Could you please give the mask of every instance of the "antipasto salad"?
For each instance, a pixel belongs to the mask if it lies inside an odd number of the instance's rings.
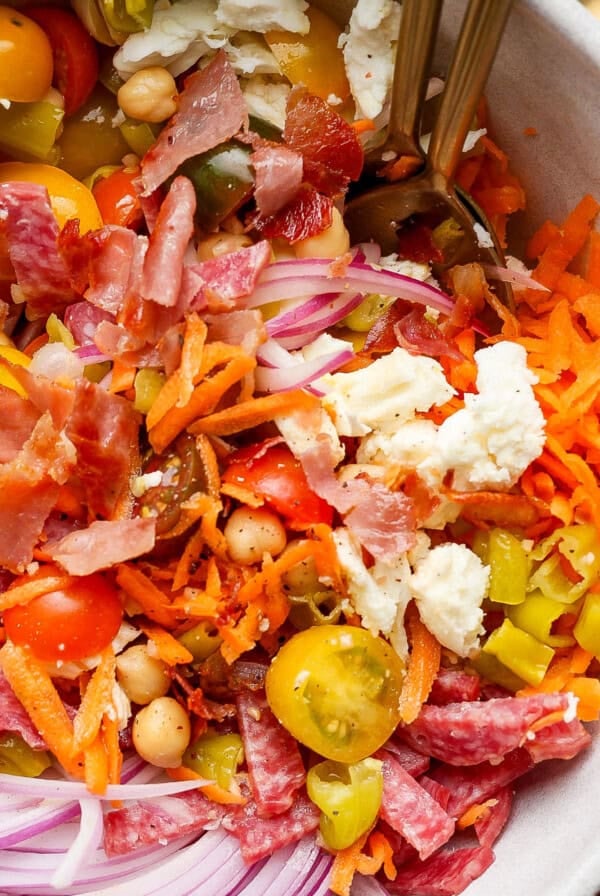
[[[600,711],[600,498],[599,346],[600,236],[592,229],[600,204],[587,195],[564,222],[546,223],[530,239],[525,257],[501,267],[443,264],[458,235],[452,221],[412,221],[399,230],[397,251],[384,257],[376,243],[352,245],[343,220],[344,196],[361,175],[365,150],[386,125],[399,4],[361,0],[343,27],[303,0],[157,0],[73,0],[73,4],[0,7],[0,607],[0,889],[7,894],[215,894],[458,894],[489,867],[521,779],[547,759],[578,760]],[[492,134],[482,105],[459,167],[458,181],[481,205],[504,246],[508,216],[525,206],[524,191]],[[393,157],[378,173],[383,182],[405,177],[412,160]],[[500,281],[512,283],[514,309],[503,305],[495,291]]]

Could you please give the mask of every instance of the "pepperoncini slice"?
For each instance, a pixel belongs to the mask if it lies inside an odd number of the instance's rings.
[[[382,296],[378,294],[368,294],[358,306],[345,317],[343,322],[346,327],[355,332],[364,333],[368,332],[385,311],[397,300],[393,297]]]
[[[585,594],[591,585],[600,575],[600,544],[595,526],[591,524],[577,524],[557,529],[549,538],[544,540],[531,554],[532,559],[542,561],[531,577],[529,586],[531,590],[538,589],[546,596],[567,603],[573,603]],[[575,581],[565,573],[562,558],[567,561],[579,580]]]
[[[55,143],[64,114],[63,109],[49,102],[43,101],[32,103],[13,103],[8,110],[0,106],[0,147],[13,157],[24,161],[37,160],[52,163],[58,161],[59,153]]]
[[[574,636],[580,646],[600,659],[600,594],[596,593],[589,593],[584,600],[577,622],[574,628]]]
[[[519,539],[507,530],[496,528],[489,532],[486,562],[490,567],[489,597],[493,602],[511,605],[521,604],[525,599],[529,572],[529,565],[527,553]]]
[[[185,752],[182,761],[183,766],[191,769],[202,777],[214,781],[224,790],[230,790],[236,772],[244,757],[242,740],[238,734],[219,734],[212,732],[207,732],[199,737]]]
[[[116,31],[126,33],[133,33],[150,28],[153,18],[154,0],[100,0],[100,5],[105,18],[109,26]]]
[[[75,349],[75,341],[70,331],[58,317],[55,313],[51,313],[46,322],[46,330],[50,342],[64,344],[70,350]]]
[[[0,773],[30,777],[37,777],[51,765],[51,759],[49,753],[44,750],[33,750],[18,734],[6,733],[0,737]]]
[[[178,636],[178,640],[193,656],[195,662],[201,662],[205,660],[217,650],[222,642],[222,638],[216,629],[208,622],[204,621],[199,623],[192,628]]]
[[[543,643],[554,648],[570,646],[574,643],[574,638],[569,635],[560,635],[552,634],[552,626],[562,615],[572,610],[572,605],[559,602],[547,597],[537,590],[536,592],[528,595],[522,604],[508,608],[507,614],[512,623],[520,629],[530,634]]]
[[[481,677],[510,691],[515,692],[520,690],[524,687],[526,683],[509,669],[493,655],[482,650],[470,661],[473,668]]]
[[[505,666],[517,676],[532,686],[536,686],[541,682],[554,655],[554,650],[547,645],[540,642],[532,635],[518,628],[507,618],[500,627],[492,632],[483,646],[483,652],[493,655]]]
[[[307,776],[307,789],[309,797],[321,811],[320,831],[327,847],[337,850],[343,849],[355,842],[357,838],[369,830],[375,821],[380,808],[383,790],[382,762],[372,758],[367,758],[351,765],[329,760],[319,763],[310,769]]]
[[[165,376],[159,370],[152,368],[141,368],[136,374],[134,382],[134,393],[135,391],[134,405],[135,409],[144,414],[148,413],[155,401],[165,381]]]

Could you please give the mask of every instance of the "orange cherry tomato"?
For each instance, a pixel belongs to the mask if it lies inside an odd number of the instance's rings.
[[[42,100],[52,84],[53,72],[53,56],[50,42],[44,31],[31,18],[8,6],[0,6],[0,98],[16,102],[38,102]]]
[[[120,168],[97,180],[92,187],[92,192],[97,204],[104,223],[137,229],[143,222],[143,214],[139,197],[139,191],[136,187],[135,183],[140,173],[138,168],[130,169]]]

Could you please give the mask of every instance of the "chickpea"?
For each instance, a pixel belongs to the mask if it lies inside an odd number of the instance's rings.
[[[134,720],[132,734],[134,746],[140,756],[149,763],[161,768],[174,768],[180,766],[183,755],[190,742],[191,736],[191,727],[189,717],[185,709],[172,697],[163,696],[154,700],[138,712]]]
[[[211,235],[198,242],[197,255],[199,261],[204,261],[222,256],[252,245],[252,241],[250,237],[244,234],[232,234],[221,232]]]
[[[123,113],[128,117],[147,122],[158,123],[165,121],[173,115],[177,108],[177,88],[173,77],[166,69],[159,66],[153,66],[136,72],[119,88],[117,96],[118,103]]]
[[[313,557],[309,556],[300,561],[284,573],[282,579],[287,592],[291,594],[300,596],[313,593],[323,589],[323,587],[319,581],[315,562]],[[287,544],[286,551],[294,545],[300,543],[298,539]]]
[[[143,705],[149,704],[153,700],[163,696],[168,692],[171,680],[168,671],[167,665],[160,659],[150,656],[146,645],[140,644],[129,648],[118,656],[116,662],[118,680],[127,696],[132,702]]]
[[[295,253],[297,258],[335,258],[342,255],[350,249],[350,236],[344,224],[341,213],[334,206],[331,225],[319,234],[299,241],[294,244]]]
[[[286,531],[280,519],[273,513],[265,509],[240,507],[233,511],[224,528],[224,533],[230,555],[234,562],[247,565],[259,562],[265,552],[274,556],[279,554],[285,547],[287,542]]]

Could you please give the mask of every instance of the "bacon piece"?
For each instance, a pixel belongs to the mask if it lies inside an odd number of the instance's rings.
[[[43,317],[75,300],[76,296],[70,285],[68,270],[58,250],[59,227],[51,207],[47,190],[44,186],[32,183],[11,182],[0,184],[0,215],[8,246],[9,257],[15,272],[19,290],[28,304],[28,319]]]
[[[201,790],[193,790],[182,794],[143,800],[129,806],[108,812],[104,819],[104,832],[103,847],[109,857],[124,855],[136,849],[170,841],[191,834],[216,827],[225,815],[227,807],[209,800]]]
[[[39,417],[39,413],[31,403],[11,389],[0,385],[0,414],[3,422],[0,428],[0,464],[8,463],[16,457],[31,434]]]
[[[179,176],[174,180],[166,197],[161,206],[155,226],[150,237],[148,249],[144,259],[140,292],[143,297],[164,306],[171,307],[176,306],[181,285],[183,260],[194,229],[194,215],[196,207],[196,193],[189,178]]]
[[[582,750],[589,746],[592,739],[590,734],[577,718],[570,721],[560,721],[547,726],[536,732],[534,737],[525,741],[524,746],[536,763],[550,759],[558,759],[569,760],[575,757]]]
[[[248,123],[245,102],[235,73],[221,50],[205,68],[195,72],[187,78],[179,98],[179,109],[160,133],[156,141],[144,157],[141,164],[144,195],[149,195],[172,175],[182,163],[193,156],[206,152],[233,136]]]
[[[208,327],[208,341],[221,341],[228,344],[241,346],[248,355],[255,356],[258,348],[268,338],[263,317],[258,309],[241,309],[214,315],[202,315]]]
[[[358,179],[362,170],[364,155],[361,143],[354,129],[322,99],[301,90],[292,91],[288,102],[286,119],[283,135],[285,144],[303,155],[304,161],[304,179],[313,185],[319,192],[332,196],[339,196],[344,192],[350,181]]]
[[[47,377],[30,373],[28,369],[15,365],[10,368],[13,375],[26,390],[30,404],[38,411],[38,416],[48,411],[52,419],[52,423],[57,430],[62,430],[74,407],[74,395],[73,390],[62,386]]]
[[[452,817],[458,818],[471,806],[493,797],[504,787],[523,775],[533,767],[533,761],[525,748],[518,748],[510,753],[499,763],[485,762],[471,767],[456,767],[445,765],[439,766],[429,773],[430,778],[447,788],[450,794],[447,810]]]
[[[548,714],[568,710],[569,700],[568,695],[559,693],[533,695],[523,698],[500,698],[479,702],[464,702],[441,706],[425,705],[416,721],[398,731],[410,745],[428,755],[452,765],[473,765],[486,761],[497,761],[516,748],[523,742],[531,725]]]
[[[131,229],[114,226],[108,226],[96,233],[104,238],[97,243],[96,251],[90,253],[88,260],[88,287],[84,294],[87,300],[93,305],[113,315],[119,312],[124,302],[131,274],[132,257],[138,237]],[[93,233],[90,238],[96,237]]]
[[[254,194],[257,207],[260,214],[267,217],[273,215],[290,202],[299,190],[303,177],[303,158],[299,153],[288,147],[280,145],[263,145],[254,150],[251,156],[251,163],[255,172],[255,185]]]
[[[423,861],[410,862],[402,867],[393,881],[385,883],[387,888],[392,893],[409,893],[413,896],[457,896],[471,883],[487,870],[494,861],[494,854],[490,848],[483,846],[465,847],[454,850],[443,850]]]
[[[317,829],[320,819],[320,811],[305,794],[300,794],[288,811],[281,815],[267,819],[259,817],[255,802],[249,801],[244,807],[231,811],[222,822],[223,827],[239,839],[242,857],[249,864],[271,855],[280,849],[303,838]]]
[[[444,705],[466,701],[475,701],[479,699],[481,691],[481,682],[478,676],[461,670],[441,667],[428,697],[428,704]]]
[[[184,307],[196,309],[206,309],[211,312],[224,312],[239,307],[240,301],[251,294],[262,272],[271,261],[271,245],[266,240],[200,263],[187,265],[184,270],[182,290]]]
[[[311,184],[303,184],[290,202],[273,215],[265,217],[258,216],[254,222],[255,226],[266,239],[284,238],[293,243],[316,235],[331,225],[332,219],[333,202],[329,197],[321,195]]]
[[[264,691],[243,691],[237,696],[238,722],[243,741],[250,782],[258,816],[264,818],[281,815],[293,805],[298,790],[304,785],[306,774],[303,762],[296,741],[274,716],[269,708]]]
[[[454,832],[455,825],[453,820],[418,782],[390,754],[382,750],[375,755],[383,761],[383,794],[380,814],[386,823],[405,838],[418,852],[419,858],[424,859],[431,855],[450,839]]]
[[[49,413],[45,413],[36,423],[31,435],[17,456],[10,462],[0,466],[0,491],[2,498],[0,505],[0,564],[15,572],[22,572],[32,559],[34,548],[57,498],[60,485],[65,482],[75,460],[74,448],[54,427]]]
[[[481,819],[475,823],[474,827],[479,843],[483,846],[491,848],[503,830],[509,818],[512,807],[514,793],[510,787],[505,787],[498,791],[496,795],[493,799],[495,802]]]
[[[97,521],[90,524],[87,528],[72,532],[53,544],[46,546],[46,552],[55,560],[71,575],[84,576],[147,553],[153,549],[155,542],[155,519],[134,518],[125,520]]]
[[[460,351],[445,337],[436,324],[426,318],[426,310],[418,308],[411,311],[394,324],[394,334],[396,338],[397,344],[413,354],[423,355],[434,358],[443,357],[451,357],[460,362],[464,359]]]
[[[139,463],[138,435],[140,419],[130,402],[118,396],[110,394],[96,384],[82,380],[77,383],[75,390],[75,406],[66,428],[67,434],[77,450],[77,474],[84,489],[87,504],[92,514],[110,519],[129,498],[129,479]]]
[[[33,750],[43,750],[47,748],[46,743],[34,726],[26,711],[12,690],[2,671],[0,669],[0,732],[17,733]]]

